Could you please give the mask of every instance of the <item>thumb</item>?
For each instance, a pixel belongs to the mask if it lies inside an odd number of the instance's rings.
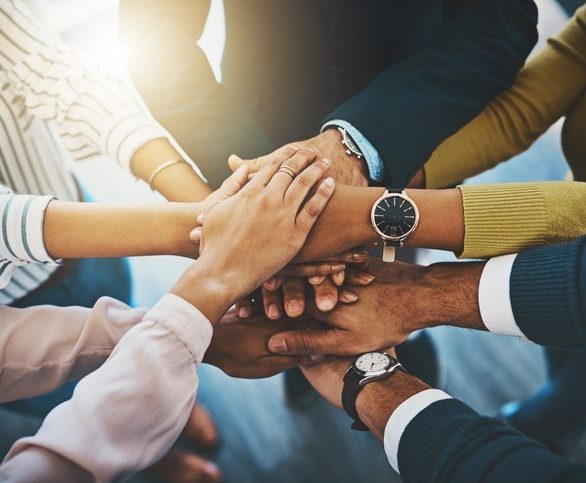
[[[246,164],[245,160],[244,160],[235,154],[233,154],[229,156],[228,161],[229,166],[232,171],[236,170],[241,166]]]
[[[327,330],[320,330],[292,331],[280,333],[275,335],[269,340],[268,345],[269,350],[275,354],[298,355],[326,355],[330,354],[341,355],[345,355],[343,345],[340,344],[340,332],[336,329],[331,329]]]

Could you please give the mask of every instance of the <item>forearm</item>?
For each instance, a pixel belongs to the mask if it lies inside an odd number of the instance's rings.
[[[324,259],[359,245],[376,241],[380,239],[374,230],[369,216],[373,205],[383,192],[383,188],[366,188],[338,185],[325,210],[318,220],[298,258],[301,261]],[[415,202],[420,213],[420,220],[417,228],[411,237],[406,242],[406,246],[422,247],[453,251],[459,253],[462,249],[464,234],[464,221],[461,195],[458,189],[446,190],[408,190],[407,193]]]
[[[151,187],[171,201],[195,202],[204,199],[212,190],[188,161],[174,164],[158,172],[152,180]],[[141,147],[134,155],[131,162],[131,170],[135,176],[148,183],[159,166],[166,162],[183,159],[182,155],[177,151],[167,139],[161,138],[149,142]]]
[[[201,208],[197,203],[158,203],[139,205],[99,203],[83,203],[52,201],[46,209],[44,221],[44,240],[47,251],[54,258],[79,258],[159,255],[164,254],[197,257],[197,249],[189,239],[189,233],[197,225],[196,220]]]

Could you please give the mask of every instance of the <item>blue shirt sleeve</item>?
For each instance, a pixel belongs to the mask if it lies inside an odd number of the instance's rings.
[[[384,181],[384,166],[382,158],[378,152],[370,142],[350,123],[342,120],[335,119],[324,124],[321,130],[322,132],[329,127],[335,126],[343,128],[356,144],[364,156],[369,172],[369,176],[372,181],[380,183]]]

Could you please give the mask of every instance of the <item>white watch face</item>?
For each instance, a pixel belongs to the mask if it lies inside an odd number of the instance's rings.
[[[379,352],[371,352],[362,355],[357,359],[355,363],[355,367],[366,374],[377,372],[386,369],[391,363],[391,359],[387,354]]]

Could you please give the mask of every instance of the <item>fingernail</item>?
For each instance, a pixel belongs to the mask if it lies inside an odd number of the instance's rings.
[[[332,275],[332,279],[335,285],[340,286],[343,284],[345,276],[345,272],[343,271],[341,272],[339,272]]]
[[[200,242],[202,237],[202,234],[200,229],[195,229],[191,231],[190,236],[190,240],[194,242]]]
[[[325,357],[324,355],[310,355],[310,360],[313,362],[317,362],[322,361],[326,358]]]
[[[270,351],[274,353],[283,353],[287,351],[287,347],[286,342],[285,340],[279,337],[274,337],[269,340],[269,342],[268,346]]]
[[[335,184],[335,182],[333,178],[329,177],[325,179],[324,184],[329,187],[333,187]]]
[[[286,303],[287,314],[296,314],[300,312],[302,308],[300,302],[296,300],[291,300]]]
[[[372,275],[368,274],[361,274],[359,277],[360,280],[367,284],[371,283],[376,277]]]
[[[321,283],[323,278],[322,276],[313,276],[308,279],[308,280],[310,284],[316,285]]]
[[[268,290],[272,290],[276,289],[277,281],[276,277],[275,276],[264,283],[264,287]]]
[[[241,307],[238,312],[239,317],[242,318],[246,318],[250,317],[251,313],[250,312],[250,308],[248,307]]]
[[[358,300],[358,296],[355,294],[349,291],[343,291],[340,296],[341,301],[348,303],[350,303],[354,302]]]
[[[368,254],[363,252],[354,252],[352,255],[352,259],[357,262],[362,262],[367,260],[368,256]]]
[[[323,164],[327,167],[331,165],[331,160],[327,158],[323,158],[322,161]]]
[[[336,272],[344,270],[346,266],[342,263],[337,263],[332,265],[332,270]]]
[[[204,472],[211,476],[217,479],[220,475],[220,471],[218,467],[214,464],[210,462],[206,462],[203,466],[203,468]]]
[[[270,304],[268,308],[268,314],[269,318],[275,318],[275,319],[280,317],[280,315],[278,307],[276,304]]]
[[[320,299],[318,303],[318,306],[320,310],[324,311],[328,311],[332,310],[335,306],[336,304],[336,300],[335,300],[331,297],[325,297],[321,299]]]

